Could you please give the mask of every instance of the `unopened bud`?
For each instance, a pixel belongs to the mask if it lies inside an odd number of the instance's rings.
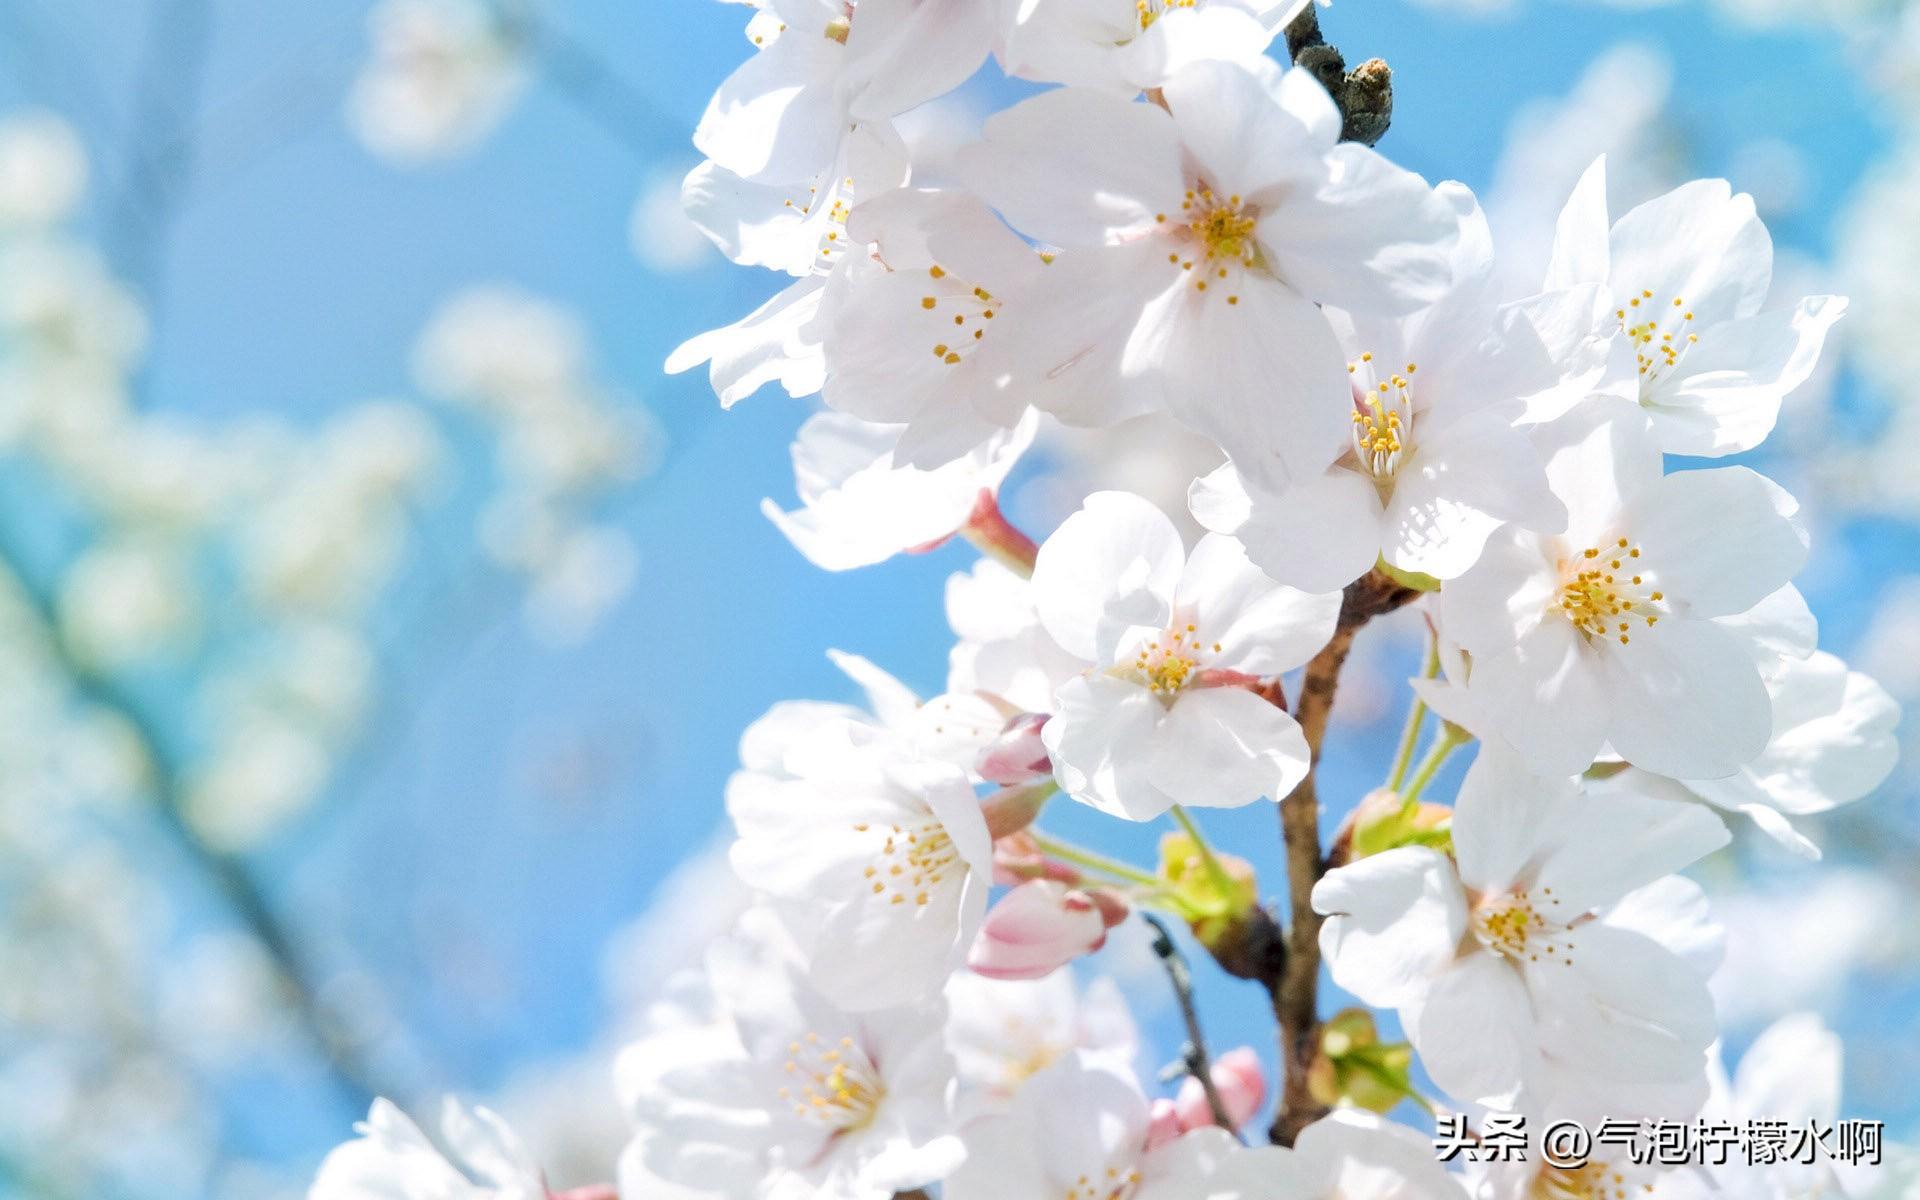
[[[967,958],[968,966],[977,974],[999,980],[1030,980],[1044,977],[1076,957],[1102,947],[1109,927],[1101,904],[1094,897],[1056,882],[1036,879],[1016,887],[988,912]]]
[[[1266,1098],[1267,1084],[1265,1073],[1256,1052],[1251,1047],[1241,1047],[1221,1055],[1213,1062],[1210,1073],[1214,1088],[1233,1128],[1238,1128],[1252,1119]],[[1183,1083],[1174,1104],[1183,1130],[1202,1128],[1216,1123],[1209,1101],[1199,1080],[1189,1076]]]
[[[1317,1102],[1330,1106],[1350,1105],[1385,1114],[1414,1093],[1409,1074],[1413,1051],[1407,1043],[1381,1043],[1371,1014],[1361,1009],[1347,1009],[1329,1019],[1322,1027],[1316,1054],[1307,1071],[1308,1091]]]
[[[1355,809],[1350,820],[1350,848],[1344,861],[1353,861],[1405,845],[1425,845],[1444,851],[1451,849],[1450,825],[1453,811],[1446,806],[1416,801],[1408,804],[1395,790],[1382,788],[1368,794]]]
[[[1155,1098],[1150,1107],[1145,1149],[1150,1151],[1175,1140],[1187,1131],[1182,1124],[1174,1102],[1164,1098]]]
[[[1041,732],[1049,717],[1042,713],[1025,713],[1012,718],[997,737],[981,751],[976,770],[987,781],[1006,786],[1013,786],[1051,777],[1052,769],[1048,751],[1041,738]]]

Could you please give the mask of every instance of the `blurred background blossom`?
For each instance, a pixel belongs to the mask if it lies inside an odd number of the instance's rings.
[[[659,374],[671,346],[759,301],[774,284],[727,267],[678,213],[688,134],[714,84],[742,57],[738,9],[691,0],[641,10],[617,0],[360,0],[318,6],[215,0],[0,0],[0,1192],[52,1200],[294,1196],[377,1090],[419,1110],[444,1091],[495,1104],[531,1139],[557,1187],[608,1178],[625,1135],[610,1063],[742,901],[713,840],[738,731],[778,698],[851,699],[820,643],[873,657],[926,695],[941,689],[942,582],[969,561],[959,548],[831,578],[810,568],[758,513],[758,498],[792,495],[786,445],[809,408],[765,395],[722,415],[701,380]],[[1334,41],[1396,67],[1398,111],[1383,151],[1433,178],[1460,177],[1482,194],[1512,280],[1538,273],[1561,200],[1595,154],[1608,153],[1615,212],[1693,175],[1723,175],[1754,195],[1799,291],[1852,294],[1837,364],[1799,390],[1761,456],[1819,525],[1805,586],[1830,646],[1914,706],[1920,694],[1920,8],[1882,0],[1480,0],[1466,5],[1353,0],[1327,16]],[[1874,798],[1809,821],[1828,861],[1816,870],[1750,835],[1703,869],[1734,949],[1716,985],[1734,1053],[1781,1012],[1814,1009],[1846,1039],[1849,1115],[1886,1119],[1892,1139],[1920,1140],[1919,723],[1906,723],[1907,763]],[[1096,435],[1048,430],[1007,491],[1017,521],[1044,530],[1097,487],[1130,487],[1175,509],[1209,450],[1143,421]],[[1418,657],[1419,631],[1404,620],[1368,634],[1350,670],[1322,788],[1337,811],[1364,792],[1398,725],[1394,687]],[[985,77],[902,122],[922,180],[937,181],[1007,84]],[[1157,1067],[1178,1045],[1149,955],[1124,926],[1102,962],[1127,985],[1144,1064]],[[1203,1012],[1220,1046],[1263,1037],[1257,996],[1201,965]],[[1220,836],[1277,890],[1280,864],[1269,811],[1221,813]],[[1155,831],[1107,827],[1096,840],[1147,859]]]

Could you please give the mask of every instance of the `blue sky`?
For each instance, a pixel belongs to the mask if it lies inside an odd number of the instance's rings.
[[[362,5],[217,0],[208,77],[199,105],[200,160],[166,239],[146,403],[187,417],[219,421],[264,408],[312,423],[350,401],[407,394],[409,346],[440,299],[465,284],[502,280],[567,301],[588,320],[604,371],[655,413],[669,440],[664,466],[617,505],[643,556],[636,589],[594,641],[560,652],[528,638],[505,607],[445,594],[428,569],[409,577],[386,613],[389,708],[371,756],[327,809],[261,858],[280,905],[313,941],[384,981],[421,1048],[429,1086],[484,1093],[528,1060],[582,1046],[605,1019],[596,971],[606,934],[644,908],[662,874],[713,836],[739,731],[776,699],[851,697],[821,652],[830,645],[865,654],[931,693],[946,668],[941,581],[969,561],[959,548],[836,577],[806,565],[757,513],[760,497],[790,497],[786,445],[806,406],[767,393],[722,414],[699,374],[667,379],[658,366],[676,341],[745,312],[780,281],[720,262],[684,275],[650,276],[626,245],[631,203],[647,181],[692,165],[686,138],[711,89],[746,52],[739,8],[700,0],[550,0],[554,20],[605,57],[650,104],[612,129],[544,80],[478,151],[449,165],[401,170],[372,159],[344,130],[337,99],[361,54]],[[1700,174],[1726,171],[1739,147],[1764,133],[1799,147],[1813,167],[1808,203],[1773,229],[1778,242],[1818,255],[1829,246],[1831,212],[1885,137],[1866,117],[1839,46],[1817,34],[1736,31],[1697,5],[1643,12],[1572,4],[1527,4],[1510,16],[1478,21],[1397,2],[1342,3],[1324,16],[1330,37],[1355,55],[1382,55],[1396,68],[1396,121],[1381,150],[1424,174],[1487,185],[1509,115],[1529,99],[1559,95],[1595,55],[1624,38],[1667,49],[1678,63],[1673,108]],[[32,102],[60,110],[81,128],[108,192],[125,158],[145,24],[119,3],[0,0],[0,106]],[[325,1095],[258,1113],[252,1088],[235,1092],[236,1140],[255,1153],[309,1160],[353,1115]],[[1864,572],[1816,598],[1843,639],[1859,627],[1872,586],[1911,546],[1885,529],[1856,538],[1849,563]],[[1258,994],[1203,971],[1205,1012],[1217,1044],[1267,1041]],[[1354,796],[1376,778],[1394,731],[1336,730],[1325,792]],[[1264,804],[1208,823],[1277,880],[1272,811]],[[1145,857],[1154,833],[1071,820],[1066,830]],[[464,531],[428,522],[424,536],[453,556]],[[97,198],[81,228],[112,236]]]

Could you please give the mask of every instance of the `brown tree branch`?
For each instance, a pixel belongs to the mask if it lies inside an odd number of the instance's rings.
[[[1278,983],[1271,987],[1274,1012],[1279,1029],[1279,1052],[1282,1074],[1281,1101],[1270,1133],[1276,1144],[1291,1145],[1301,1129],[1327,1111],[1308,1091],[1308,1074],[1318,1041],[1317,989],[1320,964],[1318,940],[1322,918],[1312,909],[1311,892],[1325,870],[1320,844],[1320,808],[1317,791],[1317,768],[1341,672],[1358,630],[1368,621],[1414,600],[1420,594],[1375,570],[1346,588],[1334,638],[1308,664],[1293,711],[1308,741],[1313,764],[1304,780],[1279,805],[1286,855],[1291,913]]]
[[[1333,98],[1342,116],[1342,139],[1372,146],[1382,138],[1390,125],[1392,110],[1392,72],[1384,61],[1374,57],[1349,70],[1340,49],[1326,42],[1320,28],[1316,2],[1311,2],[1285,30],[1289,55],[1295,65],[1312,72]]]

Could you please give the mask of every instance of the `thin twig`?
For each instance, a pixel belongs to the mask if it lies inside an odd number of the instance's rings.
[[[1182,1055],[1188,1073],[1199,1082],[1216,1124],[1239,1138],[1239,1134],[1227,1110],[1212,1076],[1210,1060],[1194,1001],[1190,967],[1163,921],[1151,913],[1142,912],[1141,916],[1156,931],[1152,947],[1165,966],[1185,1024],[1187,1039]]]

